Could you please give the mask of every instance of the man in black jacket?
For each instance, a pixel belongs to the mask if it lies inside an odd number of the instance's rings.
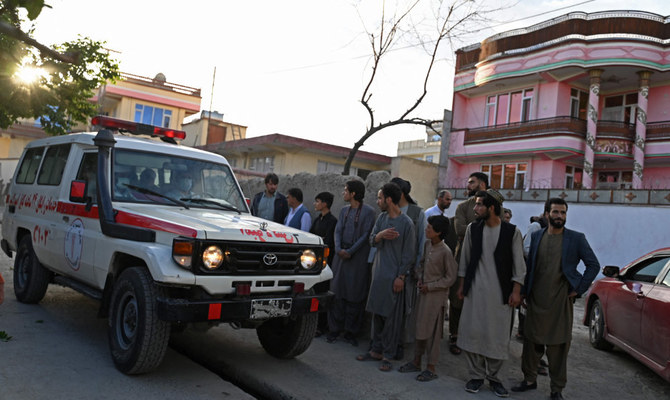
[[[251,211],[252,215],[283,224],[286,217],[289,211],[286,197],[277,191],[278,181],[278,176],[273,173],[268,173],[265,178],[265,182],[266,190],[258,193],[254,196],[251,207]]]

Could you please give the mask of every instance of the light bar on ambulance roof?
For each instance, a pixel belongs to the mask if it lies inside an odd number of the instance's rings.
[[[97,116],[92,118],[91,123],[94,125],[116,130],[126,131],[133,134],[144,135],[149,135],[153,137],[162,137],[181,140],[185,139],[186,133],[182,131],[165,128],[123,120],[102,116]]]

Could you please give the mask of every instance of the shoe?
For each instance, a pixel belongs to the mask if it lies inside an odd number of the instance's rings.
[[[457,355],[461,354],[461,350],[457,345],[457,337],[450,336],[449,341],[449,350],[452,354]]]
[[[562,392],[551,392],[550,397],[551,400],[562,400],[564,399],[561,393]]]
[[[502,383],[495,381],[489,381],[490,387],[496,396],[501,397],[509,397],[509,393],[504,387]]]
[[[541,364],[538,368],[537,373],[538,375],[547,376],[548,376],[548,371],[547,367],[541,366]]]
[[[477,393],[483,385],[484,381],[483,379],[471,379],[466,383],[465,390],[468,392],[473,393]]]
[[[348,343],[355,347],[358,347],[358,342],[354,335],[348,332],[344,334],[343,339],[346,343]]]
[[[334,343],[336,342],[339,335],[331,332],[329,332],[326,337],[326,341],[329,343]]]
[[[511,388],[512,392],[524,392],[528,390],[532,390],[537,389],[537,382],[532,382],[534,383],[528,384],[524,379],[520,384]]]
[[[416,380],[422,382],[427,382],[435,379],[439,377],[434,373],[428,370],[423,370],[416,378]]]

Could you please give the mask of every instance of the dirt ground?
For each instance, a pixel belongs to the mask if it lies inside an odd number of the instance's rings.
[[[573,331],[573,339],[568,359],[568,382],[563,394],[569,399],[670,399],[670,384],[628,354],[618,348],[608,352],[595,349],[590,345],[588,327],[582,324],[584,309],[584,300],[579,298],[575,304]],[[509,388],[519,382],[523,377],[520,367],[521,363],[522,343],[512,339],[510,359],[505,367],[506,386]],[[444,345],[440,362],[447,375],[467,381],[467,368],[464,356],[452,356]],[[538,375],[538,389],[524,393],[512,393],[512,397],[523,399],[534,399],[547,398],[549,393],[549,377]]]
[[[244,384],[267,387],[269,393],[276,393],[280,390],[290,398],[352,398],[352,393],[368,393],[358,398],[387,398],[394,399],[441,398],[479,400],[496,398],[488,389],[474,395],[465,392],[462,387],[468,378],[466,361],[464,355],[456,356],[449,354],[447,340],[442,341],[441,357],[436,371],[440,378],[432,383],[418,385],[413,377],[395,372],[381,373],[371,364],[354,361],[355,355],[363,351],[367,342],[362,337],[358,348],[343,342],[328,344],[323,336],[314,340],[308,352],[294,360],[278,360],[268,356],[259,345],[254,331],[233,329],[226,325],[215,328],[204,334],[185,334],[180,342],[173,340],[175,349],[199,364],[205,366],[223,378],[227,375],[226,369],[232,374],[245,373],[254,380]],[[572,344],[568,360],[568,384],[563,393],[566,399],[617,399],[654,400],[670,398],[670,384],[620,349],[607,352],[592,349],[588,339],[588,327],[581,324],[583,313],[583,299],[576,302]],[[43,304],[25,309],[35,312],[52,312],[73,309],[72,302],[87,304],[90,300],[70,290],[52,285]],[[501,375],[505,386],[509,388],[521,380],[520,359],[523,344],[512,339],[509,358]],[[512,393],[511,398],[530,400],[547,399],[549,394],[549,377],[538,376],[538,389],[524,393]],[[72,334],[88,336],[88,327],[77,326],[82,316],[52,322],[63,323],[68,336],[57,339],[72,343]],[[0,253],[0,271],[7,282],[5,286],[6,301],[13,302],[11,260]],[[106,351],[104,336],[104,321],[98,321],[103,330],[92,337],[100,341],[99,349],[93,353],[101,364],[111,368]],[[14,341],[22,339],[20,326],[3,326],[0,318],[0,328],[17,337]],[[26,363],[29,368],[40,377],[39,365]],[[95,306],[90,310],[79,310],[80,313],[95,315]],[[406,360],[412,356],[411,345],[406,351]],[[158,373],[149,375],[160,381],[162,375]],[[375,387],[389,389],[383,392],[375,391]],[[225,361],[211,360],[218,355]],[[52,352],[41,352],[41,357],[45,357]]]

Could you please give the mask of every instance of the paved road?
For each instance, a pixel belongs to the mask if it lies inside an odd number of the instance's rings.
[[[244,387],[259,398],[274,399],[439,399],[497,399],[487,387],[475,396],[462,390],[468,375],[464,357],[450,355],[445,345],[437,371],[439,379],[426,383],[416,382],[414,374],[402,374],[396,371],[385,373],[377,370],[377,362],[357,362],[354,357],[365,350],[365,342],[357,348],[343,342],[329,344],[322,338],[315,339],[308,351],[294,360],[278,360],[267,355],[259,345],[254,330],[236,330],[226,325],[214,328],[204,333],[190,330],[173,336],[165,363],[154,373],[138,377],[127,377],[115,371],[108,353],[104,320],[95,319],[97,303],[68,289],[51,285],[43,303],[33,306],[16,303],[10,282],[4,304],[0,306],[0,328],[14,337],[8,342],[0,342],[0,400],[95,398],[185,399],[237,399],[251,397],[219,378],[217,374]],[[564,392],[566,399],[617,399],[653,400],[670,398],[670,385],[631,357],[619,350],[607,353],[595,350],[588,343],[588,330],[576,322],[568,367],[568,386]],[[511,345],[511,357],[503,373],[507,388],[521,378],[520,367],[521,344],[514,341]],[[511,396],[520,399],[547,399],[549,390],[549,378],[540,377],[538,390]],[[0,254],[0,271],[8,282],[10,261],[4,254]],[[581,318],[581,303],[577,303],[575,318]]]
[[[17,302],[13,293],[10,267],[14,262],[0,252],[0,272],[6,280],[6,299],[0,306],[0,330],[13,337],[7,341],[0,340],[0,400],[140,399],[145,400],[220,399],[250,399],[254,398],[212,372],[169,348],[165,360],[159,369],[152,374],[130,377],[118,372],[113,365],[107,345],[106,320],[96,318],[98,303],[69,289],[51,284],[44,300],[38,305],[28,305]]]

